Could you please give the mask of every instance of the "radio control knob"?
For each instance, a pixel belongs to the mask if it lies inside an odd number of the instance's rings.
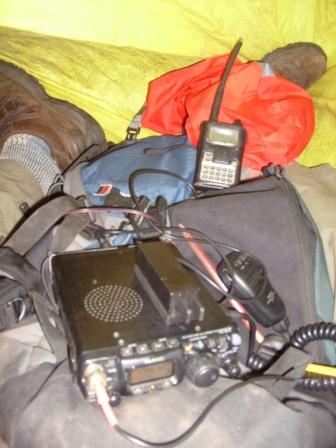
[[[227,337],[224,335],[222,335],[218,337],[217,338],[218,347],[222,350],[227,350],[229,346],[229,343]]]
[[[176,338],[172,338],[167,340],[167,346],[170,348],[174,348],[179,346],[179,340]]]
[[[190,358],[187,363],[186,370],[186,374],[190,381],[194,384],[199,387],[205,387],[209,386],[214,383],[217,379],[219,375],[219,366],[217,361],[215,357],[208,353],[203,353]]]
[[[121,396],[119,392],[115,391],[110,391],[109,393],[110,405],[114,407],[119,405],[121,401]]]
[[[215,339],[213,338],[209,338],[207,341],[207,345],[209,349],[213,349],[217,347],[217,344]]]

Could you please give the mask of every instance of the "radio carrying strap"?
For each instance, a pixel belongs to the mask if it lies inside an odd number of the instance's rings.
[[[40,274],[28,260],[24,257],[63,216],[70,210],[78,209],[82,203],[69,196],[64,195],[55,198],[40,207],[31,215],[24,222],[9,238],[0,249],[0,279],[2,293],[0,303],[0,330],[4,330],[13,326],[21,321],[23,317],[30,315],[35,310],[46,337],[57,359],[65,359],[65,341],[57,311],[53,306],[51,301],[45,296],[45,292]],[[90,219],[87,215],[70,216],[66,217],[56,231],[49,249],[55,252],[64,250],[87,224]],[[50,291],[46,292],[50,297]]]
[[[133,140],[137,139],[141,129],[141,125],[142,115],[146,107],[146,103],[144,103],[140,109],[138,111],[133,117],[127,129],[126,138],[126,140]]]
[[[42,292],[42,287],[39,274],[35,268],[22,257],[9,248],[1,248],[0,253],[0,277],[1,287],[0,310],[0,330],[5,329],[17,323],[25,316],[31,314],[32,304],[29,295],[29,291],[33,289]]]
[[[22,224],[3,244],[3,246],[13,249],[17,254],[24,255],[50,230],[52,226],[58,222],[65,214],[71,210],[79,208],[82,205],[81,202],[69,196],[60,196],[51,200],[44,205],[35,210],[35,212],[28,218]]]
[[[2,247],[0,250],[0,277],[2,291],[0,305],[0,330],[4,329],[15,324],[20,320],[18,314],[23,312],[16,305],[19,300],[22,308],[23,306],[31,311],[33,305],[39,321],[46,337],[58,361],[65,358],[66,354],[66,345],[59,317],[51,302],[43,295],[44,291],[40,274],[28,261],[8,247]]]

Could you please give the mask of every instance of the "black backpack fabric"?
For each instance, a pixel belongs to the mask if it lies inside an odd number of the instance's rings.
[[[267,270],[270,281],[285,303],[290,324],[290,333],[302,326],[320,321],[331,321],[333,314],[333,296],[328,274],[322,245],[318,231],[306,207],[290,182],[280,174],[237,185],[229,189],[205,193],[200,200],[188,200],[170,207],[171,224],[175,226],[182,225],[201,231],[215,241],[223,242],[253,255],[262,261]],[[316,344],[309,348],[318,362],[326,361],[325,350],[330,362],[335,362],[335,350],[333,344]],[[175,242],[183,255],[202,268],[187,243]],[[203,248],[215,261],[216,255],[209,246]]]
[[[253,254],[265,264],[270,280],[286,304],[291,332],[301,326],[323,320],[330,321],[332,313],[332,295],[318,233],[304,206],[291,186],[281,175],[248,182],[227,190],[207,192],[201,198],[184,201],[169,207],[169,216],[172,226],[184,225],[203,232],[216,241],[224,242]],[[277,388],[273,380],[257,385],[245,385],[225,398],[217,400],[198,428],[181,442],[170,446],[192,447],[205,445],[213,447],[281,447],[285,444],[292,447],[333,447],[336,434],[335,415],[336,411],[332,393],[326,395],[327,400],[294,390],[292,382]],[[87,403],[74,383],[66,360],[59,358],[57,365],[43,364],[33,370],[6,381],[0,388],[0,435],[12,448],[81,447],[135,446],[108,426],[98,407]],[[186,379],[177,387],[156,393],[124,398],[116,412],[122,428],[147,440],[160,443],[173,439],[191,426],[212,400],[237,381],[221,377],[211,388],[197,388]],[[308,362],[334,362],[334,344],[311,343],[305,351],[290,348],[268,372],[283,375],[290,370],[293,377],[301,377]],[[185,258],[198,264],[187,242],[176,241],[176,245]],[[63,334],[52,335],[50,339],[57,338],[57,347],[67,346]],[[203,246],[210,257],[216,260],[215,254],[208,247]],[[15,245],[11,239],[9,246],[14,250]],[[49,317],[42,316],[41,325]],[[0,248],[0,271],[2,257]],[[149,444],[142,446],[162,446]]]

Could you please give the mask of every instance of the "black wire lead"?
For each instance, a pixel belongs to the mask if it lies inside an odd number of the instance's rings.
[[[134,184],[136,177],[142,174],[156,174],[174,177],[175,178],[185,183],[190,189],[193,193],[194,197],[198,195],[198,191],[195,188],[192,183],[185,179],[181,176],[173,172],[166,170],[154,169],[148,168],[144,168],[133,171],[130,175],[128,179],[128,184],[130,195],[135,205],[137,206],[139,202],[137,196],[135,192]]]
[[[119,434],[134,444],[147,448],[160,447],[168,448],[177,446],[191,436],[201,424],[213,408],[222,400],[235,391],[250,384],[256,383],[260,381],[273,380],[292,382],[296,381],[296,378],[283,377],[280,375],[259,375],[261,376],[254,377],[239,383],[235,384],[222,392],[210,402],[191,426],[179,436],[166,442],[151,442],[141,438],[124,430],[118,425],[114,426]]]

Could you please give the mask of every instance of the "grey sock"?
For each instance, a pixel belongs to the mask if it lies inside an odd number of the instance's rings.
[[[25,134],[14,134],[5,141],[0,153],[0,159],[9,159],[15,161],[32,174],[41,187],[44,195],[47,195],[52,185],[59,179],[61,179],[61,172],[55,161],[52,159],[49,148],[45,141],[33,135]]]

